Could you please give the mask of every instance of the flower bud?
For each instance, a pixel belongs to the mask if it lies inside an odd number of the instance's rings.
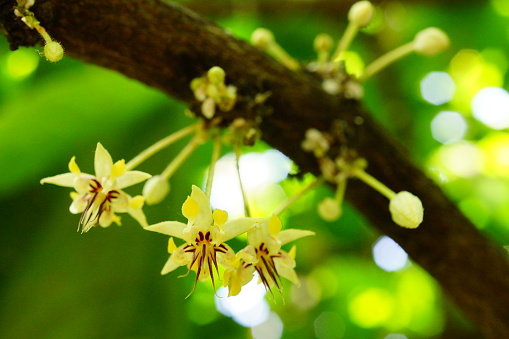
[[[64,54],[64,50],[62,46],[59,42],[53,41],[49,41],[51,42],[46,43],[44,47],[44,55],[48,61],[52,62],[56,62],[62,59]]]
[[[391,213],[393,221],[400,226],[407,228],[413,229],[418,227],[422,223],[423,219],[423,207],[421,202],[419,198],[412,194],[406,191],[403,191],[398,193],[390,200],[389,209]]]
[[[348,20],[353,23],[357,25],[359,28],[363,28],[369,25],[369,24],[373,18],[374,14],[374,6],[368,1],[360,1],[352,5],[348,14]]]
[[[170,186],[169,181],[159,175],[156,175],[147,180],[144,186],[143,191],[143,195],[145,198],[145,202],[149,205],[156,204],[163,200],[170,191]]]
[[[314,47],[315,51],[319,52],[322,51],[328,52],[333,48],[334,42],[331,36],[327,34],[323,33],[322,33],[318,35],[317,35],[314,41]]]
[[[342,208],[339,203],[335,199],[330,197],[325,197],[318,205],[318,213],[323,220],[330,221],[334,221],[338,219],[342,214]]]
[[[224,82],[225,78],[225,71],[221,68],[217,66],[213,66],[208,72],[207,75],[210,82],[215,84],[222,83]]]
[[[270,30],[263,28],[258,28],[252,33],[251,38],[251,43],[255,46],[263,50],[267,49],[268,47],[274,43],[275,39],[273,34]]]
[[[447,35],[441,30],[435,27],[430,27],[418,32],[413,42],[413,45],[416,53],[427,56],[431,56],[437,54],[446,49],[450,46],[450,41]]]

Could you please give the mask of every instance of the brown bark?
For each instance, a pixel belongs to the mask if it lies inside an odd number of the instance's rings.
[[[347,144],[369,161],[368,172],[396,191],[407,190],[420,197],[425,208],[425,221],[416,231],[399,228],[391,220],[388,210],[388,201],[368,187],[352,179],[347,192],[347,199],[370,220],[373,226],[399,243],[415,261],[436,278],[448,295],[483,332],[487,338],[509,338],[509,264],[507,255],[499,245],[492,242],[477,230],[444,195],[439,188],[414,165],[402,146],[377,125],[358,102],[330,95],[322,91],[319,82],[311,75],[290,71],[246,43],[236,39],[212,23],[178,6],[154,0],[79,0],[73,1],[37,0],[33,10],[47,31],[65,47],[68,56],[115,70],[186,102],[193,103],[193,97],[189,87],[190,80],[199,76],[212,66],[217,65],[225,69],[228,82],[236,85],[241,96],[238,107],[226,119],[236,116],[261,116],[261,128],[264,140],[290,157],[306,172],[319,173],[315,158],[301,150],[300,144],[306,129],[312,127],[327,131],[336,119],[340,119]],[[30,30],[13,15],[14,0],[0,0],[0,22],[13,49],[21,45],[30,46],[40,40],[35,32]],[[272,94],[264,104],[252,105],[254,95],[268,91]]]

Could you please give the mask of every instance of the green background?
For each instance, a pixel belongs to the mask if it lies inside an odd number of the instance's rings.
[[[177,279],[184,269],[161,277],[159,273],[167,257],[167,236],[145,231],[127,216],[121,227],[95,228],[83,235],[76,232],[79,216],[69,214],[69,189],[39,184],[41,178],[66,172],[69,159],[75,155],[83,171],[92,173],[95,144],[100,141],[116,159],[129,159],[159,139],[194,121],[183,114],[185,106],[162,94],[114,72],[67,58],[53,65],[45,61],[31,48],[10,52],[4,38],[0,41],[0,213],[2,220],[0,259],[0,338],[249,338],[252,332],[216,311],[211,284],[200,284],[192,296],[185,299],[193,284],[193,277]],[[372,25],[353,42],[352,50],[366,63],[389,50],[411,40],[419,29],[437,25],[450,35],[452,48],[432,59],[413,54],[366,82],[365,104],[380,122],[406,145],[415,161],[442,185],[444,189],[475,224],[501,246],[509,244],[509,161],[509,134],[506,130],[494,131],[473,118],[470,106],[471,99],[483,86],[507,87],[509,31],[509,5],[499,0],[450,5],[439,2],[383,2]],[[267,301],[284,325],[283,338],[404,338],[395,332],[410,338],[476,338],[480,335],[443,296],[436,282],[414,263],[392,274],[381,269],[373,261],[372,248],[379,236],[348,204],[339,222],[331,223],[321,220],[312,206],[332,193],[322,186],[284,216],[285,227],[311,229],[318,235],[298,241],[297,271],[303,283],[299,289],[284,281],[284,301],[277,295]],[[203,14],[247,40],[255,27],[268,27],[288,53],[304,62],[317,58],[312,48],[314,36],[325,31],[338,39],[346,24],[346,14],[320,10],[319,0],[294,9],[289,1],[271,1],[275,14],[257,12],[253,1],[221,1],[203,7]],[[479,152],[482,164],[472,175],[462,176],[446,160],[458,144],[443,145],[432,137],[430,122],[440,111],[459,111],[469,127],[464,139]],[[160,205],[144,207],[150,223],[168,220],[185,221],[179,210],[192,184],[201,184],[210,158],[210,143],[200,148],[171,180],[172,192]],[[453,101],[436,107],[422,99],[419,83],[430,71],[450,72],[457,86]],[[157,175],[185,144],[183,140],[141,165],[140,169]],[[456,56],[472,55],[459,73],[454,71]],[[295,180],[280,183],[289,194],[300,187]],[[126,190],[132,194],[140,194],[141,185]],[[265,150],[261,145],[244,152]],[[193,8],[200,9],[200,1],[192,1]]]

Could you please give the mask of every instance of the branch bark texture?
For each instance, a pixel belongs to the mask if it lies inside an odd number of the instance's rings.
[[[179,6],[155,0],[78,0],[72,1],[38,0],[32,9],[41,23],[54,38],[62,43],[68,56],[115,70],[192,105],[194,99],[189,87],[190,81],[215,65],[225,68],[228,83],[236,84],[240,97],[238,108],[223,118],[230,119],[236,116],[261,117],[262,139],[294,160],[303,171],[320,174],[315,158],[299,148],[306,130],[311,127],[327,131],[338,118],[347,144],[369,161],[368,172],[394,190],[407,190],[420,197],[425,208],[425,220],[417,230],[402,229],[393,223],[388,210],[388,201],[368,187],[352,180],[347,192],[347,199],[370,220],[373,226],[399,243],[415,261],[430,273],[441,285],[446,293],[483,332],[487,338],[509,338],[509,264],[507,254],[477,230],[444,195],[439,188],[414,165],[402,146],[377,125],[358,102],[327,94],[321,88],[319,81],[310,75],[290,71],[246,43],[238,40],[216,25]],[[35,31],[29,30],[13,13],[14,0],[0,0],[0,20],[12,49],[22,46],[31,46],[40,41]],[[252,104],[255,94],[271,92],[271,96],[262,104]]]

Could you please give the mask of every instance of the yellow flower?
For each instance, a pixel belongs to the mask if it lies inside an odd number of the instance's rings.
[[[205,281],[210,277],[215,289],[214,270],[218,275],[218,264],[231,271],[234,267],[236,257],[233,250],[225,242],[247,231],[262,219],[241,218],[229,221],[227,211],[216,209],[212,213],[208,197],[197,187],[193,185],[191,194],[184,203],[182,207],[182,213],[188,220],[187,224],[175,221],[166,221],[146,227],[145,229],[161,233],[185,240],[184,244],[178,247],[174,245],[172,237],[168,249],[171,254],[160,274],[166,274],[183,265],[188,265],[188,275],[191,270],[197,271],[193,291],[198,280]]]
[[[230,287],[230,295],[235,295],[239,293],[241,287],[250,281],[252,276],[255,271],[258,273],[260,280],[269,291],[275,285],[281,292],[281,276],[298,285],[301,284],[294,269],[296,265],[294,260],[296,248],[294,247],[288,252],[281,249],[281,246],[298,239],[307,236],[314,235],[315,233],[307,230],[289,229],[281,231],[282,227],[281,220],[275,214],[272,217],[256,224],[252,228],[248,233],[248,246],[239,252],[238,257],[240,261],[232,271],[225,273],[225,280],[229,279],[228,283]]]
[[[102,145],[98,142],[95,154],[95,176],[81,172],[73,157],[68,164],[70,172],[42,179],[41,184],[48,183],[66,187],[73,187],[76,191],[71,194],[73,201],[70,207],[71,214],[82,213],[79,224],[83,232],[87,232],[90,228],[99,225],[106,227],[114,222],[120,225],[120,217],[114,213],[128,213],[143,226],[147,226],[146,218],[142,210],[143,200],[141,196],[132,197],[121,190],[124,188],[139,183],[151,177],[148,173],[137,171],[127,171],[124,159],[113,163],[111,156]]]

